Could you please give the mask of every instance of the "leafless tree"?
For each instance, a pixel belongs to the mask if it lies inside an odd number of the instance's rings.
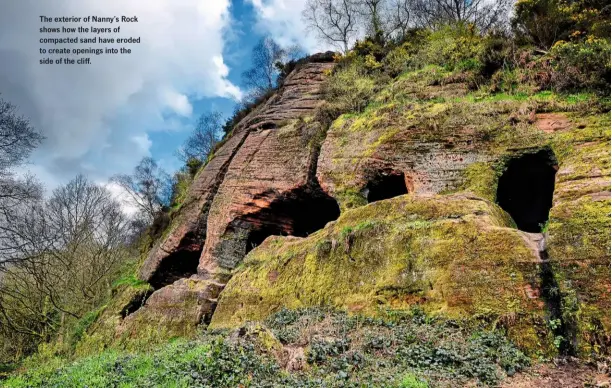
[[[129,195],[131,203],[135,204],[138,208],[141,216],[150,224],[158,213],[163,207],[168,205],[170,201],[172,184],[169,176],[163,169],[159,167],[156,161],[150,157],[144,157],[135,168],[132,175],[122,174],[114,176],[110,181],[119,185]]]
[[[414,13],[417,17],[421,25],[432,28],[436,28],[444,24],[461,23],[473,23],[480,31],[487,31],[506,22],[512,2],[511,0],[473,0],[469,1],[461,0],[415,0],[414,7]]]
[[[412,15],[414,0],[391,0],[387,9],[387,16],[386,14],[387,25],[386,30],[389,37],[395,36],[403,37],[407,34],[408,30],[413,26]]]
[[[179,151],[179,157],[186,163],[192,159],[196,159],[200,161],[205,161],[220,139],[220,134],[222,133],[223,117],[221,113],[217,111],[201,114],[194,130],[185,142],[183,146]]]
[[[252,66],[242,74],[243,81],[245,86],[248,90],[247,100],[253,100],[265,95],[275,87],[279,74],[281,74],[284,64],[289,61],[295,59],[300,55],[301,51],[298,46],[292,46],[288,48],[283,48],[270,37],[263,37],[252,50]]]
[[[359,37],[360,13],[360,3],[356,0],[308,0],[302,14],[304,20],[310,30],[314,31],[319,39],[336,47],[344,52],[348,52],[350,45]]]
[[[121,210],[120,206],[106,189],[92,183],[82,176],[77,176],[73,181],[56,189],[49,200],[27,209],[14,220],[14,237],[18,238],[15,244],[21,252],[21,259],[3,267],[0,289],[0,338],[26,338],[34,344],[47,339],[54,333],[65,319],[77,319],[100,303],[110,290],[110,282],[117,274],[121,266],[127,259],[126,239],[130,222]]]
[[[15,106],[0,97],[0,176],[7,173],[9,169],[21,164],[40,143],[43,139],[42,135],[32,127],[28,119],[18,114]]]
[[[28,208],[31,204],[41,200],[42,194],[42,189],[39,183],[31,176],[17,177],[14,173],[14,168],[23,164],[32,152],[42,141],[43,137],[30,123],[28,119],[18,114],[15,106],[0,97],[0,267],[20,258],[20,245],[24,243],[18,239],[18,231],[13,227],[18,215]]]

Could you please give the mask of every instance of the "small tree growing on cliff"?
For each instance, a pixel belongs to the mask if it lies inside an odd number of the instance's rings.
[[[242,74],[244,85],[255,94],[262,95],[274,87],[275,77],[277,70],[275,63],[281,60],[284,54],[280,46],[272,38],[266,37],[260,40],[252,50],[252,67]]]
[[[183,146],[179,151],[179,156],[186,164],[194,159],[204,163],[220,139],[220,133],[222,132],[223,118],[222,114],[216,110],[212,112],[205,113],[200,116],[194,130],[185,142]]]
[[[244,72],[242,76],[245,87],[249,90],[248,100],[255,100],[269,93],[276,85],[278,78],[282,71],[285,64],[289,61],[295,59],[300,55],[301,51],[298,46],[292,46],[288,48],[283,48],[275,41],[269,37],[263,37],[252,50],[252,64],[251,68]]]

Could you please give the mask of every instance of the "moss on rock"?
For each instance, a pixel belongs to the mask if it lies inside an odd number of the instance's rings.
[[[400,309],[418,305],[430,314],[459,319],[481,319],[506,328],[509,334],[519,345],[533,353],[537,350],[546,354],[551,350],[549,334],[545,331],[543,304],[540,300],[529,297],[527,290],[537,286],[537,257],[518,231],[508,228],[507,220],[494,204],[475,196],[457,194],[449,196],[415,197],[407,195],[376,203],[346,212],[334,223],[307,238],[270,238],[250,253],[231,279],[222,294],[211,323],[215,328],[236,326],[250,320],[260,320],[282,307],[293,308],[308,306],[332,306],[366,314],[375,314],[385,307]]]
[[[553,139],[552,144],[559,160],[559,169],[554,197],[554,205],[551,210],[548,228],[548,240],[549,256],[553,266],[562,299],[563,317],[571,329],[569,340],[581,357],[608,355],[610,340],[610,208],[610,118],[609,114],[591,116],[573,116],[574,129],[560,134]]]

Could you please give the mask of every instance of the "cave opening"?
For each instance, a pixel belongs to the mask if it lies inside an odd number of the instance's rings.
[[[264,225],[257,227],[255,227],[249,231],[246,244],[246,252],[247,254],[253,249],[258,246],[268,237],[272,235],[284,235],[288,234],[280,228],[272,225]]]
[[[363,192],[369,204],[370,203],[391,198],[402,195],[407,194],[409,190],[404,173],[400,171],[395,171],[385,170],[375,173],[374,175],[368,182]]]
[[[125,318],[135,312],[143,306],[148,298],[152,293],[150,289],[143,292],[137,294],[124,306],[120,313],[121,317]]]
[[[247,216],[241,220],[249,224],[249,231],[246,243],[246,253],[262,243],[267,237],[273,235],[305,237],[323,228],[328,222],[336,220],[340,215],[340,208],[335,200],[318,187],[307,187],[294,190],[272,201],[269,206]]]
[[[192,251],[183,250],[173,253],[163,260],[149,281],[149,284],[156,290],[171,284],[180,279],[189,277],[197,273],[201,251],[200,250]]]
[[[497,191],[497,202],[501,208],[510,214],[519,229],[526,232],[535,233],[541,232],[547,221],[552,204],[554,188],[555,176],[558,167],[554,154],[549,148],[535,153],[525,154],[519,157],[511,159],[506,165],[506,169],[499,179]]]

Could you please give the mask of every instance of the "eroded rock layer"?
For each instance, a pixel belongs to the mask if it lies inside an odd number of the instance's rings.
[[[364,111],[339,116],[329,128],[320,148],[311,141],[314,110],[322,103],[321,85],[333,65],[329,55],[312,58],[289,75],[281,89],[242,121],[196,177],[186,199],[163,238],[150,253],[139,276],[156,290],[136,293],[127,310],[140,303],[145,305],[123,318],[119,310],[109,321],[117,322],[115,335],[123,338],[160,322],[173,335],[186,335],[202,323],[224,328],[259,319],[283,307],[330,305],[372,315],[380,308],[408,308],[417,304],[430,313],[479,320],[507,330],[511,337],[531,354],[553,354],[556,350],[579,355],[607,353],[610,341],[610,214],[609,111],[589,102],[569,101],[563,96],[498,97],[484,98],[471,96],[461,80],[443,80],[440,69],[426,69],[400,76],[379,92]],[[512,160],[544,152],[550,156],[554,189],[548,188],[547,206],[526,231],[501,208],[508,205],[498,199],[498,183]],[[507,211],[522,214],[531,212],[533,203],[517,209],[514,203]],[[521,182],[520,173],[509,182]],[[521,201],[529,201],[529,195],[521,195]],[[503,193],[516,191],[502,187]]]
[[[546,332],[537,332],[537,326],[545,324],[545,307],[537,295],[540,284],[538,273],[539,255],[529,245],[520,231],[509,227],[511,221],[498,207],[486,200],[467,194],[457,194],[447,197],[406,195],[348,211],[336,222],[305,239],[271,238],[246,258],[243,269],[233,276],[222,295],[211,323],[211,327],[233,327],[251,320],[261,320],[282,306],[290,308],[325,305],[347,309],[353,312],[373,314],[380,308],[406,308],[419,305],[431,314],[442,314],[457,319],[481,315],[498,321],[520,345],[529,348],[551,349],[551,340]]]
[[[304,227],[302,220],[290,210],[296,205],[318,207],[317,203],[332,207],[332,219],[340,215],[336,203],[319,188],[313,175],[318,150],[309,147],[302,133],[303,125],[302,118],[310,114],[322,101],[320,87],[326,72],[332,68],[331,53],[311,57],[299,66],[284,80],[282,88],[267,101],[252,112],[236,126],[226,142],[217,150],[209,163],[197,174],[184,202],[161,240],[151,251],[140,271],[140,278],[150,283],[157,289],[142,308],[126,320],[124,325],[131,326],[131,322],[158,315],[193,327],[209,318],[229,273],[251,248],[271,234],[288,235],[298,232],[307,233],[324,226],[326,221]],[[310,198],[315,198],[315,204],[309,203]],[[193,266],[193,256],[199,258]]]

